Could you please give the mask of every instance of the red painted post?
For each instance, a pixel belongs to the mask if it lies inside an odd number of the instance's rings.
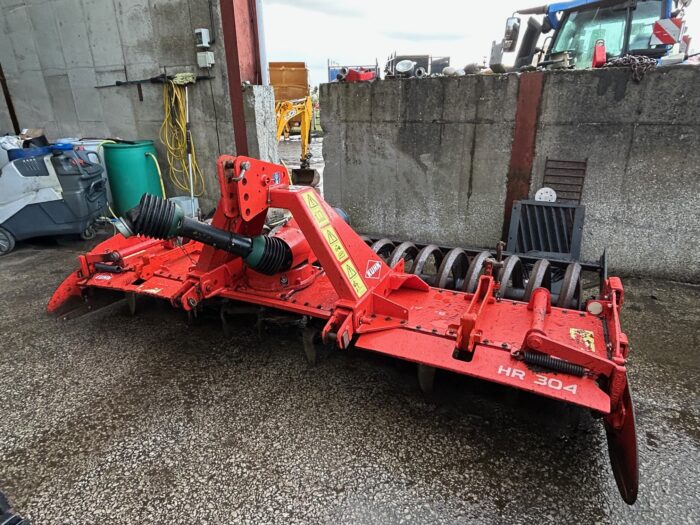
[[[248,155],[248,143],[243,108],[242,83],[247,82],[254,84],[261,84],[262,80],[255,0],[220,0],[221,13],[228,81],[236,150],[237,155]]]
[[[507,181],[503,228],[503,238],[507,237],[513,202],[528,197],[529,193],[536,141],[538,120],[544,80],[543,72],[522,73],[519,82],[514,134],[511,151],[511,158]]]

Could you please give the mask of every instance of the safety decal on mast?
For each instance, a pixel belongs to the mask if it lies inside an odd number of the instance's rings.
[[[319,227],[323,227],[330,223],[329,219],[326,213],[317,198],[313,189],[303,194],[303,200],[312,215],[312,216]]]
[[[342,242],[339,238],[337,233],[331,224],[322,229],[323,236],[334,254],[336,258],[339,262],[342,262],[348,258],[348,254]]]
[[[314,220],[321,230],[322,236],[328,246],[338,261],[350,284],[357,295],[361,297],[367,292],[367,288],[358,271],[354,264],[350,258],[348,252],[334,227],[330,223],[328,216],[317,198],[314,190],[310,190],[302,195],[303,200]]]
[[[341,265],[351,285],[359,297],[361,297],[367,292],[367,288],[352,261],[349,258],[346,262]]]

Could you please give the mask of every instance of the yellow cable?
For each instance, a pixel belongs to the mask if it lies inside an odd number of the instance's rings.
[[[163,89],[164,119],[160,129],[160,140],[166,149],[169,177],[174,186],[178,189],[188,193],[190,192],[187,152],[187,123],[186,118],[187,112],[185,96],[185,87],[169,81],[165,83]],[[205,188],[204,177],[198,165],[194,141],[190,131],[191,158],[193,177],[193,193],[197,196],[203,195]]]
[[[166,198],[166,194],[164,184],[162,173],[157,158],[152,153],[148,152],[147,151],[146,156],[148,156],[152,159],[155,164],[159,178],[160,185],[162,193],[162,197],[165,199]]]

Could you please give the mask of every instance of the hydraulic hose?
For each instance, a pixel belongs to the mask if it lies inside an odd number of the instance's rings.
[[[220,229],[185,216],[183,211],[176,203],[145,193],[137,206],[127,211],[123,221],[133,233],[158,239],[170,239],[178,236],[198,241],[202,243],[242,257],[247,265],[258,272],[270,275],[287,270],[291,267],[292,257],[291,249],[281,238],[266,236],[244,236]]]

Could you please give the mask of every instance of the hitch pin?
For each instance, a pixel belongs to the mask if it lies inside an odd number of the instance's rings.
[[[244,161],[240,166],[240,172],[238,176],[236,177],[232,177],[229,179],[233,182],[238,182],[240,181],[244,178],[246,171],[250,169],[250,162],[248,161]]]

